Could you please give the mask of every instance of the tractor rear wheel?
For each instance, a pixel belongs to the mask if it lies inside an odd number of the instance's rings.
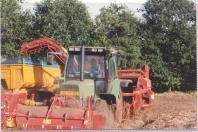
[[[115,124],[114,119],[114,114],[112,110],[110,109],[112,108],[109,108],[106,101],[101,99],[97,99],[99,100],[96,100],[94,107],[94,111],[95,110],[103,115],[103,129],[112,129],[114,126],[114,122]]]
[[[116,115],[117,113],[116,117],[117,115],[117,121],[120,125],[122,123],[123,117],[123,98],[121,93],[119,96],[119,101],[117,102]]]

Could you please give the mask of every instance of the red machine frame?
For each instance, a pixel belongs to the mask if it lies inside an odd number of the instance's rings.
[[[52,104],[49,106],[30,106],[21,104],[17,104],[16,111],[17,121],[20,122],[19,125],[19,129],[22,130],[56,130],[62,130],[81,129],[102,129],[102,114],[95,112],[97,111],[92,111],[90,107],[91,104],[90,97],[87,97],[87,107],[84,108],[80,107],[80,105],[75,98],[69,95],[57,95],[53,97],[48,101]],[[63,104],[65,100],[69,98],[75,102],[75,108],[73,104],[72,107]],[[38,110],[40,110],[39,114]]]
[[[44,37],[42,38],[28,42],[26,42],[21,45],[20,52],[24,54],[33,54],[42,50],[46,48],[51,52],[59,52],[63,54],[63,55],[54,54],[57,59],[58,64],[61,66],[62,70],[64,69],[64,64],[65,66],[67,58],[66,60],[68,54],[66,49],[62,46],[63,45],[55,41],[50,38],[46,37]]]
[[[149,78],[149,66],[145,64],[144,69],[138,69],[122,70],[118,70],[118,78],[121,79],[125,79],[130,80],[137,79],[137,81],[136,85],[131,87],[129,85],[129,89],[132,89],[133,92],[131,93],[122,93],[122,97],[131,97],[133,101],[132,100],[132,104],[128,103],[123,100],[123,118],[129,119],[130,117],[130,115],[136,115],[141,108],[148,108],[153,106],[154,93],[151,89],[151,81]],[[147,103],[145,104],[143,104],[143,98],[145,98],[147,99]]]

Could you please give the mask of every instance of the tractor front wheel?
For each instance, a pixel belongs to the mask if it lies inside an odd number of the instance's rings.
[[[123,99],[122,94],[120,94],[119,99],[117,102],[116,107],[116,111],[115,116],[118,123],[121,124],[123,119]]]

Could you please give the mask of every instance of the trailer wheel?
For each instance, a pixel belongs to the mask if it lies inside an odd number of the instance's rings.
[[[101,99],[100,99],[96,100],[96,101],[94,105],[94,110],[95,110],[103,115],[103,124],[102,122],[103,126],[103,129],[109,129],[113,128],[114,124],[114,115],[111,109],[109,109],[109,108],[106,101]]]

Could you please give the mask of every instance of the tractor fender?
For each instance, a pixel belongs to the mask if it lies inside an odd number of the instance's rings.
[[[99,94],[99,97],[102,99],[106,100],[108,104],[113,104],[111,103],[115,104],[117,104],[115,103],[119,100],[120,90],[121,92],[120,83],[120,79],[115,79],[112,87],[110,93],[105,93]]]
[[[100,93],[102,94],[99,94],[100,99],[102,99],[106,101],[108,105],[115,104],[116,104],[116,97],[112,94],[104,93]]]

